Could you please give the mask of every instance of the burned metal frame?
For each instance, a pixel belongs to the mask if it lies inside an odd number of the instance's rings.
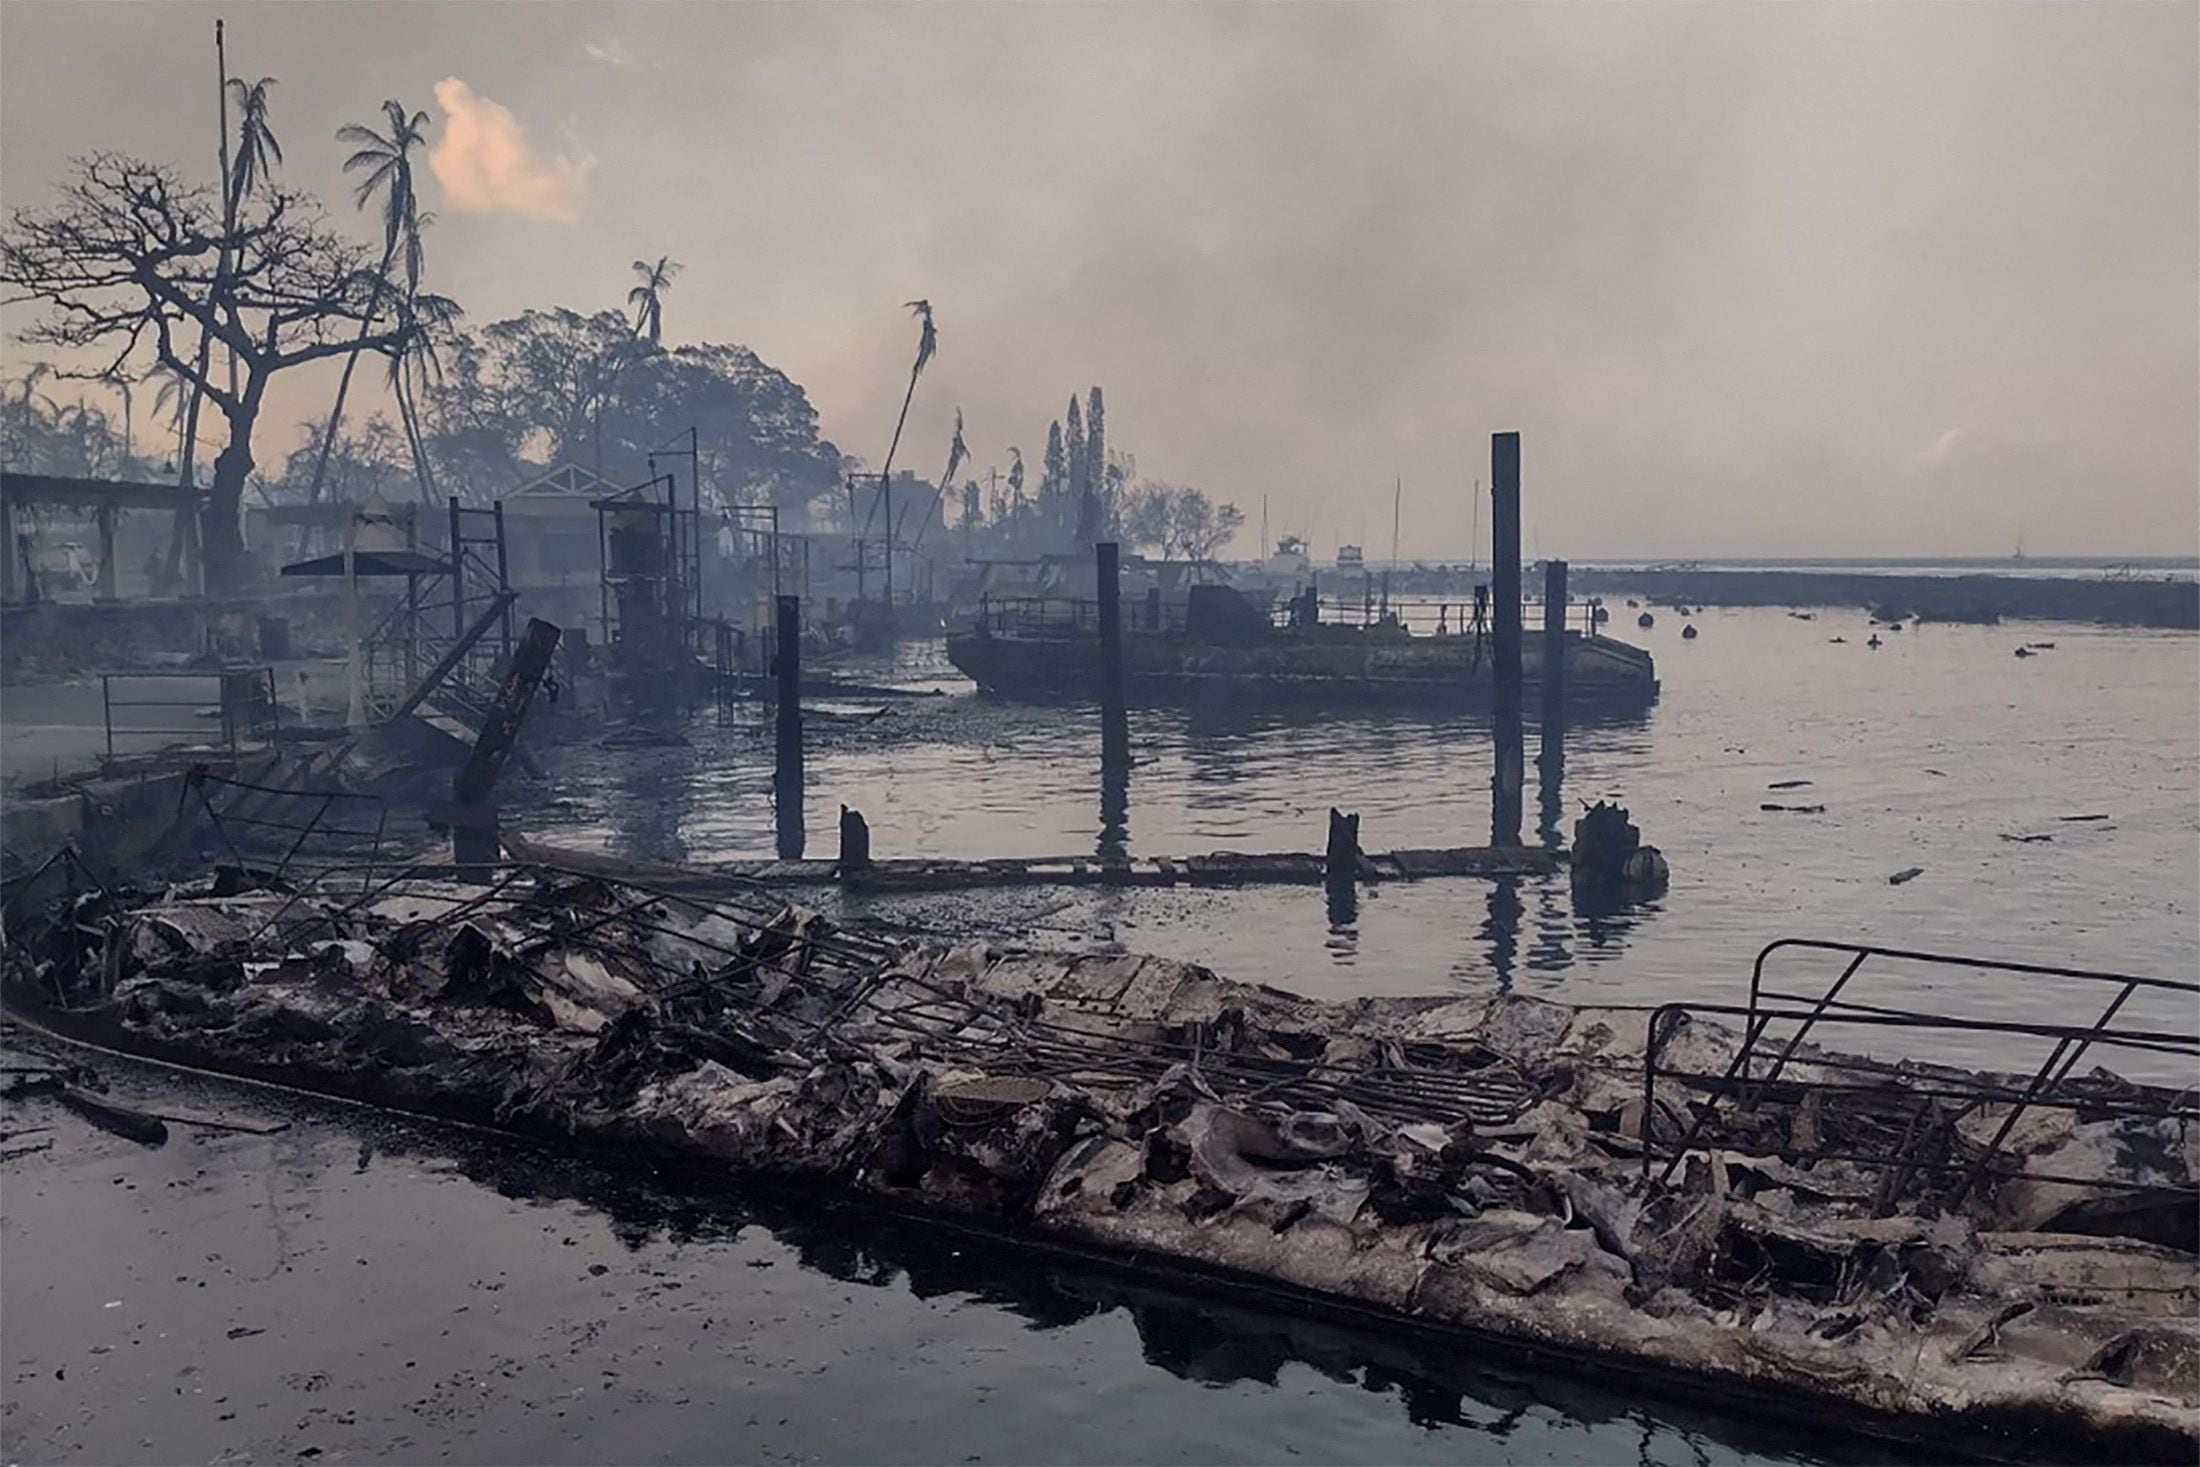
[[[230,755],[235,756],[245,743],[257,740],[272,741],[280,729],[280,712],[272,667],[202,671],[182,670],[100,674],[106,757],[116,758],[116,738],[169,738],[180,735],[202,735],[210,731],[196,724],[184,726],[117,727],[114,716],[116,709],[198,709],[208,701],[203,692],[177,697],[115,698],[115,684],[123,683],[125,692],[135,691],[128,685],[142,683],[169,687],[181,682],[212,683],[221,723],[220,742]],[[263,708],[268,712],[264,723],[257,711]]]
[[[325,838],[371,842],[371,861],[378,860],[387,832],[387,803],[378,796],[358,792],[266,785],[221,775],[202,766],[194,768],[185,780],[185,794],[195,796],[217,834],[241,866],[249,863],[228,829],[233,825],[252,830],[282,831],[292,836],[272,872],[277,878],[286,874],[309,838],[318,833]],[[219,809],[208,792],[208,785],[238,791],[241,797],[260,796],[278,800],[292,800],[313,803],[312,813],[302,821],[276,819],[243,813],[244,797],[228,810]],[[373,806],[375,824],[370,828],[324,823],[331,809],[341,802],[351,809],[363,804]]]
[[[2114,1025],[2129,999],[2143,990],[2200,997],[2200,983],[1823,940],[1784,938],[1768,944],[1755,956],[1747,1005],[1683,1002],[1661,1005],[1650,1013],[1643,1067],[1642,1173],[1647,1180],[1657,1159],[1666,1162],[1656,1180],[1665,1185],[1693,1151],[1717,1145],[1768,1100],[1797,1104],[1869,1097],[1907,1106],[1907,1120],[1891,1144],[1847,1149],[1778,1147],[1785,1160],[1845,1160],[1882,1171],[1873,1211],[1885,1216],[1915,1173],[1940,1173],[1952,1178],[1929,1203],[1941,1211],[1956,1209],[1988,1176],[2103,1187],[2100,1181],[2001,1165],[2003,1146],[2027,1110],[2060,1109],[2093,1117],[2200,1118],[2200,1089],[2071,1079],[2078,1061],[2093,1047],[2200,1058],[2200,1032],[2161,1031]],[[2091,1022],[2056,1024],[1934,1013],[1847,998],[1852,982],[1873,961],[2025,978],[2048,978],[2114,988]],[[2029,1078],[1966,1074],[1914,1062],[1890,1062],[1803,1049],[1810,1033],[1824,1025],[2030,1037],[2055,1041],[2046,1059]],[[1667,1045],[1683,1015],[1726,1015],[1745,1020],[1740,1046],[1722,1074],[1699,1073],[1660,1064]],[[1816,996],[1768,984],[1768,961],[1785,951],[1810,951],[1847,957],[1840,974]],[[1967,1159],[1951,1144],[1939,1158],[1925,1153],[1954,1136],[1955,1123],[1985,1105],[2009,1106],[1991,1140]],[[1676,1139],[1660,1141],[1658,1117],[1677,1113],[1658,1096],[1661,1079],[1702,1098],[1682,1101],[1691,1113]],[[1837,1078],[1794,1079],[1786,1074],[1799,1053],[1813,1071]],[[1776,1053],[1768,1053],[1773,1029],[1792,1025]]]
[[[579,924],[545,934],[559,941],[571,941],[617,923],[669,936],[735,963],[750,962],[754,955],[681,929],[645,920],[650,907],[666,901],[734,923],[751,940],[772,931],[789,909],[783,904],[740,902],[630,877],[618,877],[537,861],[507,861],[493,867],[486,882],[462,897],[452,895],[448,909],[421,920],[444,928],[489,911],[508,918],[536,912],[554,923],[558,910],[542,903],[544,891],[585,884],[613,892],[624,890],[641,894]],[[256,943],[311,895],[335,896],[352,873],[362,877],[357,892],[329,910],[315,913],[315,920],[341,921],[410,882],[452,879],[453,868],[447,863],[415,862],[383,869],[379,882],[373,864],[335,863],[317,869],[285,895],[284,901],[255,927],[245,940]],[[873,973],[892,963],[892,948],[842,933],[783,933],[790,947],[803,949],[803,968],[821,965],[856,973]],[[695,987],[694,975],[682,974],[652,992],[656,998],[676,996]],[[654,965],[657,958],[605,941],[595,945]],[[526,961],[527,943],[513,954]],[[724,974],[704,975],[713,982]]]
[[[1483,1067],[1470,1073],[1429,1069],[1403,1063],[1355,1066],[1247,1054],[1208,1046],[1197,1026],[1184,1040],[1096,1031],[1020,1013],[1015,1005],[958,994],[908,973],[863,993],[854,1005],[868,1007],[878,1022],[943,1057],[963,1059],[994,1072],[1044,1078],[1104,1074],[1149,1084],[1181,1065],[1201,1086],[1235,1103],[1296,1099],[1324,1105],[1345,1099],[1372,1116],[1396,1123],[1451,1122],[1500,1127],[1519,1119],[1540,1097],[1533,1083],[1512,1064],[1491,1053]],[[916,989],[914,999],[888,990]]]

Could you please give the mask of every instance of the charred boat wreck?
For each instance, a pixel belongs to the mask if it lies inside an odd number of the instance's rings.
[[[1632,1372],[1674,1388],[1991,1456],[2188,1461],[2200,1432],[2200,1285],[2193,1266],[2195,1099],[2062,1064],[2130,1038],[2107,1022],[2069,1030],[2039,1080],[1861,1060],[1778,1038],[1774,1022],[1825,1022],[1841,1003],[1777,1011],[1767,989],[1739,1031],[1703,1009],[1587,1009],[1510,996],[1313,1002],[1165,960],[882,941],[770,902],[685,896],[533,864],[469,886],[420,872],[330,873],[282,890],[223,876],[149,897],[87,890],[10,923],[5,987],[11,1014],[48,1032],[132,1053],[552,1138],[611,1158],[832,1193],[1041,1249],[1069,1250],[1182,1282]]]
[[[1329,701],[1341,706],[1483,707],[1493,702],[1496,659],[1488,632],[1462,614],[1460,630],[1415,635],[1394,615],[1362,624],[1322,622],[1312,592],[1290,601],[1281,624],[1229,585],[1196,585],[1177,608],[1126,600],[1121,641],[1126,697],[1155,704],[1258,699]],[[954,665],[986,691],[1027,699],[1089,696],[1099,684],[1102,654],[1093,603],[1034,597],[984,602],[969,630],[949,634],[946,653]],[[1599,633],[1567,629],[1564,633],[1563,687],[1568,708],[1621,712],[1647,707],[1659,693],[1650,653]],[[1524,638],[1522,676],[1531,690],[1544,682],[1545,637]]]

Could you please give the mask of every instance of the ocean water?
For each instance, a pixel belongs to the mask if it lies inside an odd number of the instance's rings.
[[[6,1108],[6,1128],[52,1148],[0,1161],[0,1431],[7,1461],[1519,1462],[1778,1463],[1898,1459],[1888,1447],[1741,1417],[1499,1348],[1443,1347],[1293,1318],[826,1204],[662,1187],[508,1141],[100,1060],[123,1100],[292,1124],[278,1136],[229,1135],[180,1127],[157,1152],[116,1140],[36,1102]],[[1587,798],[1620,799],[1673,866],[1663,897],[1623,911],[1582,911],[1563,880],[1441,881],[1369,888],[1346,914],[1312,890],[973,893],[837,904],[843,916],[930,934],[1153,950],[1318,995],[1523,992],[1571,1002],[1741,1001],[1759,947],[1799,935],[2189,979],[2200,965],[2200,637],[2058,626],[1911,627],[1869,650],[1861,615],[1713,610],[1623,634],[1655,652],[1665,692],[1644,717],[1569,729],[1559,787],[1526,792],[1530,827],[1546,793],[1563,828]],[[1105,840],[1144,854],[1320,848],[1330,805],[1361,813],[1366,848],[1482,843],[1490,832],[1488,731],[1473,719],[1307,718],[1254,709],[1133,713],[1134,766],[1121,805],[1104,810],[1094,715],[979,697],[925,644],[852,674],[957,690],[933,699],[828,704],[811,720],[805,812],[813,855],[830,855],[839,804],[865,812],[877,856],[1095,853]],[[572,718],[542,786],[511,783],[507,821],[533,835],[638,857],[707,861],[771,853],[770,730],[738,710],[697,716],[671,744],[604,746],[598,725]],[[1938,1011],[2067,1020],[2081,1011],[2067,984],[1964,971],[1893,968],[1868,996]],[[1938,1057],[2023,1064],[2005,1041],[1935,1037]],[[2125,1015],[2190,1032],[2200,1015],[2160,1003]]]
[[[1546,808],[1564,833],[1589,799],[1618,800],[1671,863],[1671,886],[1658,900],[1620,911],[1581,910],[1564,879],[1430,881],[1365,889],[1352,919],[1338,922],[1318,889],[1016,891],[860,902],[853,911],[954,937],[997,928],[1032,940],[1098,942],[1196,960],[1226,975],[1338,999],[1372,993],[1525,993],[1573,1003],[1745,1002],[1754,956],[1776,938],[1799,937],[2184,980],[2200,977],[2200,635],[2055,624],[1940,625],[1875,632],[1860,611],[1700,610],[1691,642],[1674,614],[1614,633],[1653,651],[1663,692],[1642,717],[1568,729],[1558,787],[1538,786],[1531,726],[1527,825]],[[1090,708],[1033,707],[976,694],[946,666],[938,644],[920,644],[850,674],[962,690],[934,700],[853,705],[809,726],[805,812],[810,855],[832,856],[841,804],[864,812],[876,857],[1095,854],[1106,834],[1139,855],[1322,849],[1329,807],[1359,812],[1364,850],[1487,842],[1491,759],[1487,725],[1473,717],[1324,717],[1256,708],[1133,711],[1126,820],[1105,830],[1097,716]],[[770,731],[746,710],[696,719],[682,748],[565,749],[552,803],[513,818],[551,839],[640,858],[712,861],[773,852]],[[2058,980],[1874,962],[1851,994],[1940,1013],[2059,1023],[2096,1012],[2112,994]],[[1931,1052],[1970,1063],[2026,1068],[2038,1060],[2023,1042],[1940,1033]],[[2190,1033],[2200,1018],[2182,1001],[2141,996],[2119,1017]],[[1807,955],[1783,959],[1773,975],[1798,991],[1821,988],[1837,967]],[[2138,1078],[2177,1078],[2147,1055],[2094,1055]],[[1899,1034],[1828,1033],[1849,1048],[1900,1048]]]
[[[1,1162],[0,1435],[8,1462],[801,1463],[1531,1463],[1764,1464],[1928,1460],[1818,1428],[1765,1422],[1534,1361],[1509,1348],[1449,1345],[1318,1323],[822,1203],[667,1191],[510,1141],[101,1061],[120,1099],[240,1121],[287,1120],[276,1136],[225,1134],[178,1126],[158,1151],[103,1135],[54,1106],[10,1106],[11,1122],[46,1126],[51,1149]]]

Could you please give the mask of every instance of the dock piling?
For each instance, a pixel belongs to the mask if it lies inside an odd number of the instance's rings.
[[[1522,726],[1523,646],[1520,547],[1520,434],[1506,431],[1492,435],[1493,546],[1491,596],[1493,603],[1494,702],[1493,719],[1494,751],[1492,797],[1492,845],[1504,846],[1520,844],[1524,774],[1524,739]]]
[[[1119,545],[1110,541],[1095,545],[1102,677],[1101,696],[1103,723],[1103,764],[1113,766],[1129,763],[1119,576]]]
[[[1561,790],[1564,762],[1565,720],[1566,628],[1569,566],[1564,560],[1548,560],[1545,569],[1539,764],[1539,836],[1548,847],[1561,842]]]
[[[775,604],[777,704],[774,790],[776,813],[777,852],[782,860],[801,859],[805,844],[804,813],[805,784],[800,695],[800,597],[781,594]]]
[[[865,871],[871,867],[870,834],[867,822],[861,813],[843,804],[840,808],[839,823],[840,849],[839,866],[843,875]]]

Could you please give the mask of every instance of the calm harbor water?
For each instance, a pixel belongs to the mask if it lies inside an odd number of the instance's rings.
[[[101,1062],[121,1097],[240,1119],[289,1119],[278,1136],[225,1135],[180,1128],[154,1152],[91,1130],[58,1108],[11,1107],[21,1122],[51,1125],[52,1150],[6,1161],[0,1208],[8,1265],[0,1274],[0,1446],[9,1462],[891,1463],[1257,1462],[1775,1464],[1901,1460],[1888,1446],[1754,1421],[1529,1361],[1515,1352],[1405,1341],[1261,1311],[819,1204],[694,1200],[494,1139]]]
[[[0,1163],[1,1433],[7,1461],[1354,1461],[1727,1463],[1890,1459],[1888,1447],[1770,1427],[1495,1350],[1443,1349],[1265,1313],[839,1209],[747,1199],[704,1203],[512,1143],[103,1062],[126,1099],[293,1123],[275,1137],[190,1131],[149,1152],[28,1104],[7,1113],[55,1146]],[[1442,881],[1371,889],[1344,921],[1312,890],[974,893],[853,905],[845,915],[947,934],[1158,951],[1314,994],[1521,992],[1586,1003],[1740,998],[1752,953],[1792,933],[2180,976],[2196,969],[2194,878],[2200,867],[2200,638],[2067,627],[1908,628],[1870,651],[1862,616],[1732,610],[1622,632],[1657,653],[1665,696],[1646,716],[1569,733],[1559,823],[1591,797],[1624,800],[1674,867],[1664,898],[1620,914],[1577,911],[1564,881]],[[1145,853],[1318,848],[1329,804],[1361,812],[1368,849],[1487,839],[1487,731],[1470,719],[1306,719],[1254,710],[1135,713],[1127,813],[1104,833],[1096,721],[1087,709],[1019,707],[968,692],[929,645],[859,673],[962,690],[813,720],[807,810],[812,854],[830,854],[839,803],[865,811],[880,855],[1094,852],[1105,835]],[[513,823],[559,840],[644,857],[702,861],[770,853],[770,737],[739,712],[692,721],[681,743],[572,742],[551,750],[553,779]],[[2030,982],[1971,983],[1908,972],[1891,980],[1902,1000],[2065,1020],[2070,996]]]
[[[1908,626],[1871,650],[1862,612],[1704,609],[1691,642],[1670,610],[1646,631],[1615,601],[1615,634],[1653,650],[1664,691],[1646,716],[1569,730],[1561,789],[1536,790],[1531,728],[1528,821],[1551,794],[1564,831],[1590,798],[1619,799],[1672,863],[1663,898],[1618,914],[1577,911],[1565,879],[1430,882],[1367,889],[1354,921],[1333,922],[1319,890],[1021,892],[876,901],[860,912],[950,934],[990,928],[1034,940],[1112,944],[1205,962],[1224,974],[1332,998],[1387,993],[1516,991],[1574,1003],[1742,1002],[1755,952],[1785,935],[2187,979],[2200,967],[2200,639],[2190,634],[2035,624]],[[1125,844],[1136,854],[1321,848],[1328,806],[1361,813],[1364,848],[1477,844],[1489,838],[1490,742],[1474,718],[1336,717],[1236,708],[1134,712]],[[1028,707],[974,694],[931,644],[917,644],[891,665],[849,671],[962,690],[861,721],[813,720],[808,761],[808,854],[831,855],[841,803],[867,815],[879,857],[1092,854],[1103,837],[1097,717],[1090,709]],[[770,741],[748,713],[698,719],[682,748],[582,749],[568,755],[553,805],[520,818],[553,839],[639,857],[704,861],[771,854]],[[2063,984],[1887,967],[1873,996],[1985,1016],[2064,1022],[2101,1001]],[[1938,1038],[1933,1052],[1976,1063],[2029,1064],[2031,1051]],[[2161,1002],[2125,1010],[2131,1020],[2189,1029],[2200,1015]],[[1821,987],[1831,968],[1805,961],[1777,974]],[[1895,1037],[1844,1032],[1831,1039],[1882,1048]]]

